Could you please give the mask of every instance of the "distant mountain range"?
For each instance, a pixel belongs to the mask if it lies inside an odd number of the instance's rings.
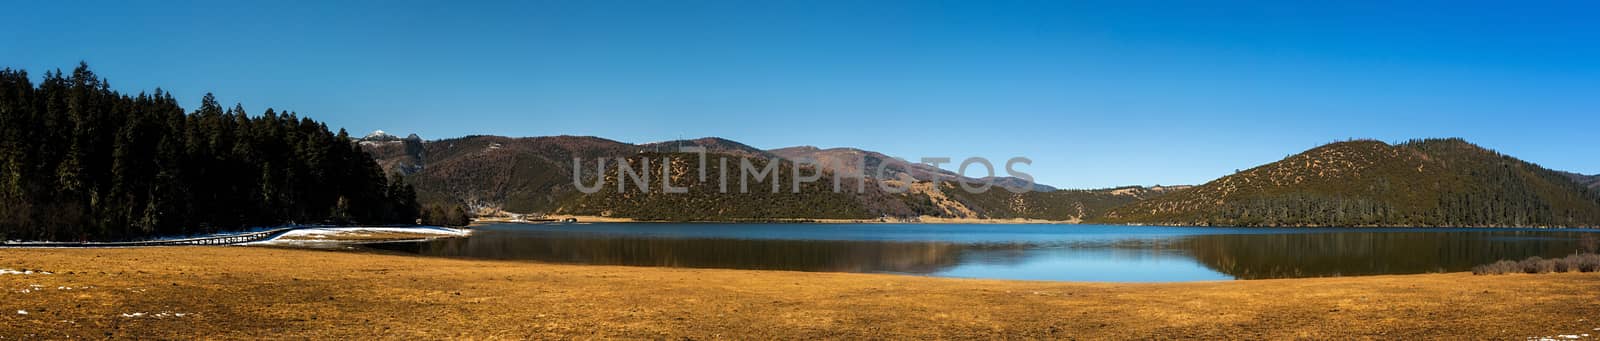
[[[812,146],[800,146],[763,150],[730,140],[712,137],[691,140],[679,140],[640,144],[644,150],[656,152],[676,152],[682,147],[701,147],[712,153],[744,157],[771,158],[776,157],[792,161],[804,159],[813,160],[832,169],[846,170],[845,174],[838,174],[849,179],[864,176],[887,179],[899,179],[902,174],[920,181],[933,181],[935,173],[939,179],[953,181],[963,179],[974,182],[984,182],[984,178],[963,177],[955,172],[925,164],[907,161],[877,152],[850,148],[840,148],[822,149]],[[1013,177],[992,177],[996,185],[1019,187],[1027,185],[1027,180]],[[1052,191],[1057,189],[1047,185],[1034,183],[1032,189],[1039,191]],[[883,174],[877,174],[879,165],[884,165]]]
[[[564,136],[520,138],[473,136],[433,141],[375,133],[360,142],[385,167],[415,186],[422,202],[454,202],[511,212],[608,216],[650,220],[886,219],[949,218],[978,219],[1033,219],[1073,222],[1253,226],[1600,226],[1600,177],[1553,171],[1456,139],[1417,140],[1395,145],[1365,140],[1333,143],[1197,186],[1126,187],[1090,190],[1061,190],[1041,184],[1019,194],[996,187],[982,194],[961,191],[954,172],[855,148],[792,147],[764,150],[731,140],[711,138],[632,144],[594,137]],[[575,156],[591,163],[598,158],[628,158],[633,165],[650,158],[657,177],[662,159],[672,163],[675,173],[671,183],[688,188],[684,194],[617,192],[613,186],[592,194],[580,193],[573,184],[572,167]],[[693,172],[699,161],[694,154],[676,153],[680,147],[703,147],[711,158],[779,159],[781,192],[721,193],[714,178],[703,181]],[[846,171],[828,172],[796,194],[789,191],[792,162],[805,158]],[[996,185],[1022,185],[1022,178],[994,178]],[[613,163],[607,170],[607,187],[617,185]],[[910,188],[906,193],[885,192],[879,185]],[[835,177],[843,184],[842,194],[830,191]],[[593,180],[592,163],[583,177],[588,184]],[[899,181],[901,173],[915,180],[910,185]],[[721,168],[711,161],[712,174]],[[883,177],[875,173],[883,165]]]
[[[798,147],[764,150],[726,139],[712,138],[632,144],[594,137],[568,136],[513,138],[494,136],[474,136],[432,141],[376,133],[357,140],[380,164],[416,187],[420,202],[461,202],[479,209],[495,209],[520,213],[603,215],[644,219],[689,220],[838,218],[845,219],[913,218],[923,216],[947,218],[1030,218],[1060,220],[1084,219],[1098,214],[1102,210],[1153,193],[1163,193],[1172,188],[1138,189],[1136,194],[1126,189],[1059,191],[1047,185],[1036,184],[1029,193],[1013,194],[1000,186],[1021,186],[1027,181],[1009,177],[993,177],[994,188],[980,196],[958,190],[956,173],[922,164],[905,162],[876,152],[845,148],[825,149]],[[587,196],[573,186],[573,159],[626,158],[633,160],[648,154],[654,160],[667,156],[679,158],[695,154],[675,153],[681,147],[704,147],[710,157],[780,159],[785,193],[774,194],[767,203],[752,199],[763,195],[693,191],[684,195],[663,195],[659,193],[619,195],[613,187]],[[828,173],[816,183],[830,186],[824,190],[789,193],[788,178],[793,160],[807,157],[823,163],[836,162],[847,170],[865,164],[868,175],[858,172]],[[910,188],[907,193],[887,193],[879,187],[882,180]],[[831,193],[832,178],[841,176],[845,194]],[[898,183],[900,173],[917,180],[912,185]],[[879,164],[887,164],[882,178],[874,174]],[[937,188],[931,180],[936,171],[942,181]],[[717,205],[686,205],[679,200]],[[695,179],[688,179],[683,184],[703,185]],[[986,179],[965,178],[980,184]],[[618,184],[613,177],[606,184]],[[853,152],[861,158],[847,157]]]

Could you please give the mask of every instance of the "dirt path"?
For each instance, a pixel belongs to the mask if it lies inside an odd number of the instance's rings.
[[[1532,336],[1600,334],[1600,274],[1474,276],[1454,274],[1160,284],[1065,283],[947,279],[886,275],[559,265],[519,262],[477,261],[251,247],[171,247],[115,249],[0,249],[0,269],[47,271],[51,274],[0,274],[0,338],[17,339],[80,337],[206,338],[499,338],[503,339],[608,337],[721,339],[802,338],[1137,338],[1374,338],[1521,339]]]

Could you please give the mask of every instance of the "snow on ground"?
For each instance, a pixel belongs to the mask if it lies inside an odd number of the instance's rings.
[[[133,318],[146,317],[155,318],[178,317],[184,317],[193,314],[189,313],[179,313],[163,312],[151,314],[143,312],[137,312],[133,313],[124,313],[120,314],[121,317],[128,318]]]
[[[25,293],[23,294],[44,290],[44,286],[37,284],[31,284],[25,287],[14,292],[21,293]]]
[[[23,270],[0,269],[0,275],[32,275],[36,274],[43,275],[49,275],[53,273],[47,271]]]
[[[314,238],[318,236],[328,236],[349,233],[378,233],[382,232],[450,236],[464,236],[469,234],[470,230],[428,226],[418,227],[333,227],[300,229],[287,232],[279,238],[293,236]]]
[[[239,244],[240,245],[291,245],[311,243],[323,243],[334,242],[339,243],[359,241],[364,237],[376,234],[389,234],[414,235],[418,239],[465,236],[470,234],[472,230],[430,226],[419,226],[415,227],[330,227],[306,228],[289,231],[271,240]]]
[[[1584,333],[1579,334],[1561,334],[1550,336],[1528,337],[1527,340],[1548,341],[1561,341],[1568,340],[1585,339],[1590,337],[1590,334]],[[1600,331],[1600,328],[1595,328],[1594,331]]]

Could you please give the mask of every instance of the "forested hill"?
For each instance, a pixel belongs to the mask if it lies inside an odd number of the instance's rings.
[[[1191,189],[1132,203],[1113,210],[1098,221],[1117,223],[1242,226],[1556,226],[1600,226],[1600,190],[1581,184],[1568,174],[1554,171],[1456,139],[1427,139],[1392,145],[1377,141],[1353,141],[1328,144],[1275,162],[1230,175]]]
[[[160,90],[132,95],[120,93],[82,64],[68,76],[58,71],[47,73],[36,86],[25,71],[6,69],[0,72],[0,239],[76,241],[129,239],[147,236],[201,233],[289,223],[410,223],[417,215],[413,189],[402,183],[390,183],[378,165],[343,132],[333,133],[323,124],[291,113],[269,110],[250,116],[241,106],[225,109],[208,94],[197,109],[187,114],[170,94]]]
[[[842,219],[909,219],[927,216],[942,218],[1039,219],[1071,221],[1093,218],[1112,207],[1174,191],[1183,187],[1128,187],[1098,190],[1057,190],[1039,184],[1027,193],[1013,193],[998,187],[983,193],[966,193],[947,179],[937,187],[924,179],[910,185],[907,193],[888,193],[880,188],[879,181],[895,181],[871,176],[863,179],[859,174],[825,172],[819,181],[794,194],[785,179],[782,193],[722,193],[715,185],[721,182],[674,178],[672,183],[687,187],[687,194],[617,192],[616,166],[607,167],[609,188],[593,195],[580,193],[573,184],[573,158],[581,158],[591,168],[597,158],[627,158],[639,166],[638,158],[648,155],[658,169],[664,157],[676,161],[689,156],[697,160],[683,165],[698,165],[698,155],[672,152],[683,146],[706,148],[712,175],[721,167],[716,160],[727,157],[735,168],[739,159],[748,158],[760,166],[775,158],[781,163],[779,177],[792,176],[791,147],[782,152],[765,151],[726,139],[706,138],[635,145],[596,137],[564,136],[514,138],[495,136],[475,136],[429,141],[376,134],[361,144],[391,171],[406,174],[409,182],[416,185],[419,201],[430,204],[467,205],[486,211],[502,210],[516,213],[593,215],[655,220],[745,220],[825,218]],[[890,158],[878,153],[851,149],[864,156],[869,169]],[[843,178],[841,193],[832,193],[831,184],[835,175]],[[1014,184],[1015,178],[997,178],[996,184]],[[829,159],[849,161],[847,157],[824,155]],[[732,169],[730,181],[737,182],[737,169]],[[890,167],[887,174],[909,169]],[[861,164],[846,163],[846,171]],[[688,170],[675,170],[676,177]],[[858,180],[865,185],[856,191]]]
[[[1566,172],[1564,174],[1574,181],[1587,187],[1593,189],[1600,189],[1600,175],[1585,175],[1576,173]]]

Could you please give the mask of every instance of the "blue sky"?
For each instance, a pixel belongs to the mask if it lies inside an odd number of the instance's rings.
[[[802,145],[859,147],[905,157],[1030,157],[1035,163],[1024,168],[1044,183],[1077,188],[1138,184],[1196,184],[1331,141],[1352,138],[1401,139],[1457,136],[1551,168],[1600,174],[1594,141],[1600,119],[1600,5],[1582,1],[1525,3],[1453,1],[1423,2],[1186,2],[794,1],[566,1],[457,4],[442,2],[293,3],[65,2],[14,3],[0,15],[0,64],[35,73],[87,61],[121,91],[167,88],[192,109],[205,91],[257,113],[268,107],[293,110],[358,134],[377,129],[435,139],[471,134],[522,136],[595,135],[631,143],[716,135],[766,148]]]

